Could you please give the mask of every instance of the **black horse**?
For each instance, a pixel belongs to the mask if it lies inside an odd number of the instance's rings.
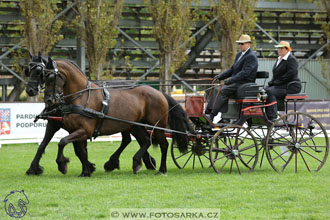
[[[42,76],[39,71],[33,71],[43,68],[47,65],[47,59],[43,58],[39,52],[38,56],[31,56],[31,63],[30,61],[29,66],[25,71],[25,75],[30,78],[26,87],[26,91],[30,96],[34,96],[38,94],[40,90],[43,85],[43,81]],[[46,128],[45,135],[29,168],[26,172],[27,175],[39,175],[43,173],[43,170],[39,163],[43,153],[44,153],[46,147],[55,134],[59,129],[63,128],[62,122],[54,120],[48,120]],[[131,141],[130,131],[125,131],[121,133],[122,135],[122,142],[120,146],[104,165],[104,169],[107,171],[111,171],[115,169],[119,169],[119,157],[122,152]],[[76,155],[80,158],[87,154],[87,147],[86,149],[87,142],[73,142],[74,148]],[[143,157],[143,161],[147,169],[154,170],[156,166],[156,162],[154,158],[150,156],[148,152],[146,152]],[[41,115],[47,112],[51,112],[51,116],[61,116],[61,112],[56,111],[56,109],[52,110],[53,109],[49,106],[45,108]],[[145,136],[142,138],[136,138],[141,147],[142,146],[142,142],[149,141],[149,134],[143,129],[141,129],[145,131]],[[122,86],[130,86],[130,83],[119,81],[121,82],[113,82],[109,85]],[[90,163],[90,169],[94,171],[94,164]],[[152,140],[152,144],[156,144],[155,140]],[[79,67],[71,61],[67,61]]]

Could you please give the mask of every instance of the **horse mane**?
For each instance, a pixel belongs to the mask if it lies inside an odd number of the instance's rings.
[[[55,59],[55,61],[63,61],[68,62],[74,65],[83,75],[87,77],[87,76],[81,69],[78,65],[78,64],[73,61],[68,59],[63,58],[61,59]]]

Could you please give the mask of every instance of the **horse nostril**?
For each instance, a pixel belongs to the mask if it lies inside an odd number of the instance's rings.
[[[32,88],[27,88],[26,91],[29,96],[33,96],[36,95],[36,94]]]

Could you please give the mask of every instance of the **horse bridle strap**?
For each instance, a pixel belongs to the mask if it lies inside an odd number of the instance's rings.
[[[110,97],[110,92],[105,88],[103,88],[102,91],[103,99],[102,104],[102,108],[101,112],[105,115],[107,115],[109,107]],[[102,126],[104,119],[105,118],[99,118],[93,135],[94,139],[98,136],[100,135],[100,130]]]

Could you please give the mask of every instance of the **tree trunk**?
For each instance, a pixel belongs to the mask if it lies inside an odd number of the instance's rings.
[[[170,83],[171,75],[171,54],[167,52],[162,56],[161,60],[163,60],[162,67],[163,65],[164,69],[163,74],[161,74],[161,77],[162,83],[160,83],[165,85],[163,86],[161,86],[161,91],[169,95],[171,94],[171,81]]]
[[[223,34],[221,38],[221,63],[222,71],[223,71],[229,68],[233,63],[235,58],[235,54],[236,48],[234,43],[235,36],[234,38],[231,36]]]
[[[97,65],[97,80],[101,80],[102,75],[103,71],[103,63],[101,62],[100,61]]]

